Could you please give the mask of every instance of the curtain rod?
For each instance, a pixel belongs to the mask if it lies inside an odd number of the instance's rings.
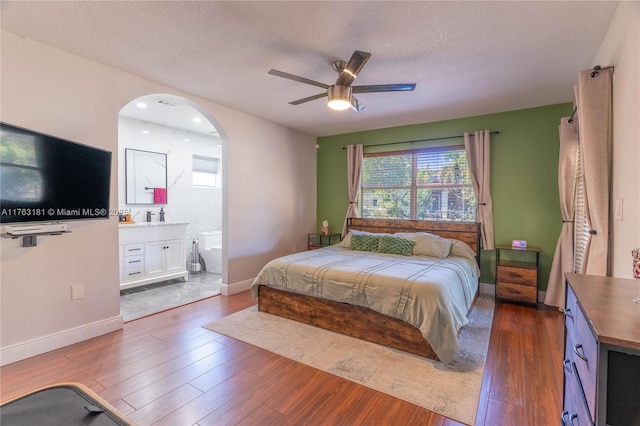
[[[422,142],[442,140],[451,139],[463,138],[465,135],[455,135],[457,136],[452,136],[432,138],[415,140],[395,142],[385,143],[380,144],[368,145],[364,146],[364,148],[371,147],[380,146],[384,146],[400,144],[408,144],[406,143],[412,144],[418,142]],[[491,131],[490,134],[500,134],[500,131]],[[342,147],[343,150],[348,148],[346,147]]]
[[[602,67],[598,65],[597,65],[592,68],[591,74],[590,72],[589,77],[593,79],[599,75],[599,71],[607,69],[611,69],[614,70],[615,66],[608,66]],[[577,106],[574,106],[574,108],[570,117],[568,121],[568,123],[573,123],[573,119],[575,114],[577,111]]]

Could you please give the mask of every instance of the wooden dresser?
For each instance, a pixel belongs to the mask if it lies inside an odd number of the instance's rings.
[[[563,425],[640,425],[640,305],[632,300],[640,296],[640,280],[572,274],[567,274],[565,326],[564,395],[562,419]]]

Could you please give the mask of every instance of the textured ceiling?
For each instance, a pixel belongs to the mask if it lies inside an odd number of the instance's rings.
[[[579,70],[589,68],[616,8],[618,2],[541,2],[486,2],[355,1],[349,2],[215,1],[98,1],[82,2],[60,1],[2,1],[0,5],[2,29],[164,84],[256,116],[314,135],[321,136],[491,113],[571,101]],[[358,94],[358,99],[368,108],[364,112],[328,110],[325,98],[292,107],[290,101],[320,93],[323,89],[266,74],[272,68],[333,85],[337,75],[331,67],[332,60],[348,60],[354,50],[370,51],[373,55],[358,77],[356,85],[416,82],[418,87],[412,92]]]

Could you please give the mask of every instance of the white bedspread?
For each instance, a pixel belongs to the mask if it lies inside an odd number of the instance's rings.
[[[407,256],[358,251],[334,246],[321,249],[302,252],[275,259],[267,264],[254,281],[251,289],[253,297],[257,297],[259,284],[275,288],[365,307],[386,315],[403,320],[418,328],[443,363],[449,363],[459,349],[457,334],[459,329],[468,323],[467,314],[478,288],[479,271],[475,259],[452,256],[444,259],[424,256]]]

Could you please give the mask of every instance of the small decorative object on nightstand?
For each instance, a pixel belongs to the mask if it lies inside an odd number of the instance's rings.
[[[537,307],[538,287],[539,253],[539,248],[529,246],[524,248],[502,245],[496,245],[496,300],[501,300],[518,302],[532,305]]]
[[[313,233],[309,233],[308,236],[308,249],[312,250],[324,247],[335,244],[341,241],[341,234],[333,234]]]

